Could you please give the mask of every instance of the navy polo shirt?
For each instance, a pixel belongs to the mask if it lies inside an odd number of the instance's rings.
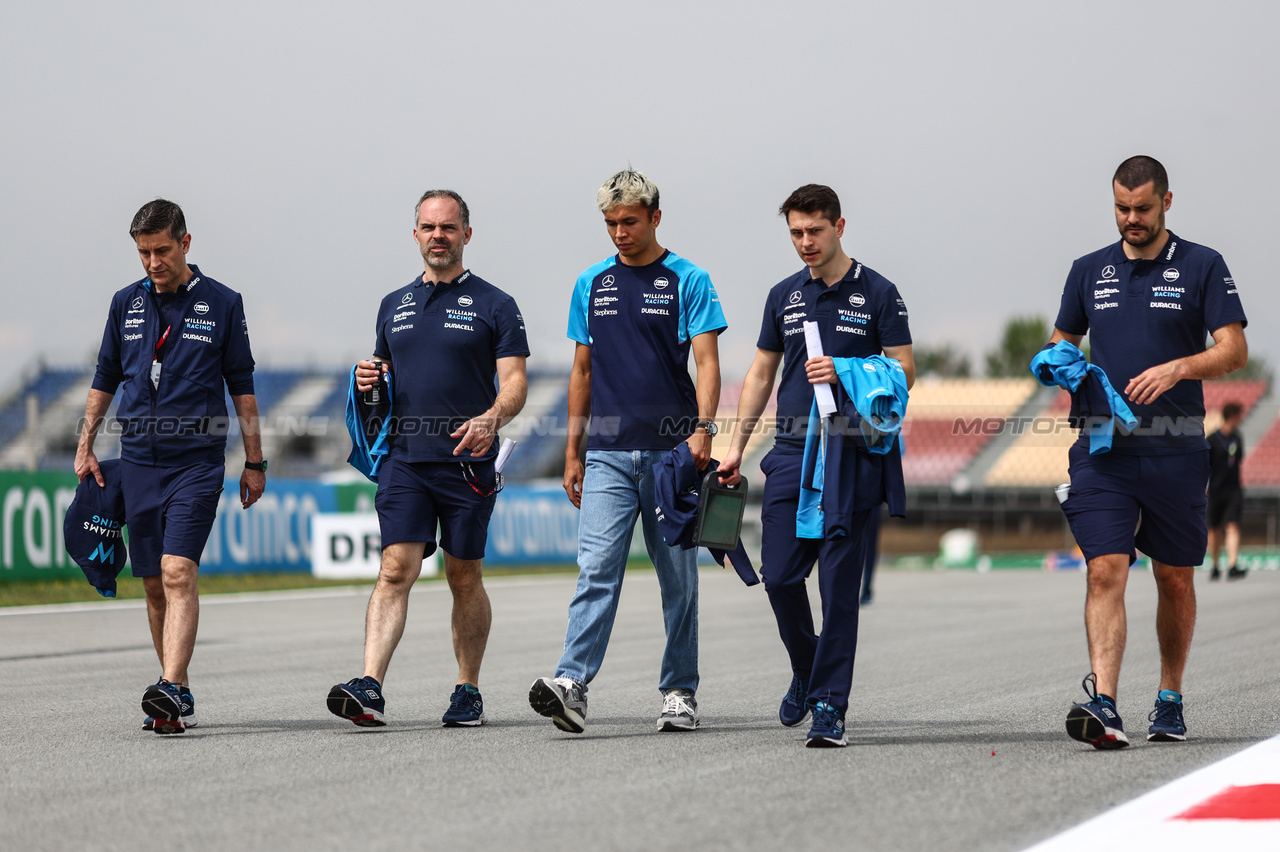
[[[1235,283],[1222,257],[1215,250],[1183,240],[1170,231],[1167,244],[1154,260],[1131,260],[1124,254],[1122,240],[1075,261],[1064,288],[1056,328],[1071,335],[1089,333],[1091,361],[1102,369],[1117,392],[1122,394],[1129,381],[1150,367],[1204,351],[1207,334],[1234,322],[1247,323]],[[1151,404],[1138,406],[1126,398],[1140,423],[1129,436],[1117,429],[1110,452],[1126,454],[1173,454],[1206,449],[1203,426],[1204,409],[1202,383],[1196,379],[1181,381]]]
[[[667,250],[656,262],[638,267],[622,264],[616,255],[583,271],[575,283],[569,315],[568,338],[591,347],[590,422],[587,447],[594,450],[668,450],[691,435],[698,420],[696,389],[687,369],[692,337],[708,332],[722,332],[727,326],[715,289],[706,271]]]
[[[802,452],[814,393],[803,366],[808,358],[803,328],[804,321],[816,321],[826,356],[864,358],[881,354],[884,348],[911,344],[907,309],[893,282],[855,261],[842,281],[828,287],[822,279],[812,277],[807,267],[774,286],[767,297],[757,349],[783,353],[783,367],[777,393],[777,447],[785,452]]]
[[[419,274],[411,283],[387,295],[381,303],[376,324],[375,355],[390,359],[394,385],[394,427],[390,434],[390,457],[410,462],[453,461],[471,456],[454,457],[452,453],[459,439],[449,437],[464,422],[489,410],[496,398],[496,363],[499,358],[529,355],[523,319],[513,298],[467,270],[454,281],[428,285]],[[492,458],[498,450],[496,440],[481,458]]]

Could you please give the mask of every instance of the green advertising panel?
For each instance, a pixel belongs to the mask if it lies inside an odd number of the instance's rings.
[[[77,479],[73,473],[0,471],[0,581],[78,578],[83,576],[79,568],[67,555],[63,541],[63,522],[66,511],[74,496]]]

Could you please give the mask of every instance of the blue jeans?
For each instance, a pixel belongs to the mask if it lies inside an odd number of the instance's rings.
[[[659,687],[664,693],[675,688],[696,691],[699,681],[697,665],[697,609],[698,603],[697,548],[685,550],[667,545],[656,524],[655,465],[666,451],[654,450],[626,451],[589,450],[587,454],[581,498],[578,561],[580,571],[576,591],[571,602],[564,651],[555,676],[569,678],[585,686],[596,676],[602,663],[615,619],[636,517],[640,514],[646,547],[659,579],[667,640],[662,661]]]

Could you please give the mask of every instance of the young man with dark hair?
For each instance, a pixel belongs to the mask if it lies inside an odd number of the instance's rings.
[[[895,496],[887,472],[896,465],[900,484],[900,449],[866,460],[878,475],[859,485],[844,523],[848,534],[808,540],[797,536],[803,452],[815,385],[838,382],[832,358],[865,358],[881,354],[900,363],[909,388],[915,371],[907,308],[892,282],[847,255],[841,243],[845,227],[837,194],[828,187],[812,184],[797,189],[781,206],[794,247],[805,268],[774,286],[767,299],[756,353],[745,380],[737,412],[738,429],[720,467],[730,485],[737,483],[744,449],[770,397],[781,364],[775,445],[760,465],[766,476],[762,512],[762,577],[794,675],[778,710],[781,724],[792,727],[813,719],[805,744],[812,747],[842,747],[857,642],[858,610],[864,563],[875,534],[881,504]],[[815,631],[805,582],[817,562],[823,619],[821,635]],[[817,322],[825,355],[819,359],[807,356],[803,322]]]
[[[706,271],[660,246],[655,236],[662,216],[657,186],[643,173],[628,169],[613,175],[597,192],[597,204],[618,254],[588,268],[577,278],[572,297],[567,335],[576,345],[568,398],[569,425],[563,486],[571,502],[580,509],[577,589],[571,602],[564,650],[553,677],[538,678],[530,688],[530,706],[565,732],[581,733],[585,727],[587,687],[600,669],[612,629],[637,516],[660,583],[666,638],[659,683],[664,702],[657,721],[659,731],[689,731],[698,727],[697,578],[696,550],[666,544],[655,517],[655,471],[663,454],[685,441],[700,471],[708,465],[720,389],[718,335],[727,327],[716,292]],[[697,368],[696,386],[686,366],[691,352]],[[584,435],[587,439],[585,467],[580,457]]]
[[[381,531],[382,563],[367,609],[363,675],[331,688],[326,702],[330,712],[363,727],[385,726],[385,675],[405,626],[409,594],[425,559],[436,551],[437,524],[446,577],[453,597],[452,630],[459,675],[442,722],[445,727],[475,727],[486,722],[478,677],[491,623],[491,606],[482,582],[482,564],[496,493],[497,430],[520,412],[527,396],[526,359],[529,353],[523,319],[513,298],[464,268],[463,252],[472,235],[466,203],[452,190],[429,190],[418,200],[413,233],[424,262],[424,272],[383,299],[377,316],[374,352],[382,367],[364,359],[355,366],[356,389],[367,392],[384,373],[392,378],[393,428],[388,455],[379,472],[375,503]]]
[[[251,352],[241,296],[186,262],[191,240],[180,206],[159,198],[141,207],[129,228],[147,277],[115,293],[111,304],[75,460],[77,477],[104,480],[92,445],[116,391],[122,393],[116,417],[122,425],[120,475],[124,495],[133,575],[143,578],[150,629],[162,669],[161,679],[143,693],[144,727],[158,734],[182,733],[197,723],[188,672],[198,627],[198,563],[213,524],[224,480],[227,415],[222,401],[228,390],[241,425],[246,461],[240,480],[241,507],[249,508],[264,492],[266,463],[262,456]]]
[[[1237,402],[1227,402],[1222,409],[1223,422],[1220,429],[1208,437],[1210,470],[1207,498],[1208,549],[1212,563],[1210,580],[1220,580],[1222,575],[1219,565],[1220,547],[1224,532],[1228,569],[1227,574],[1228,580],[1239,580],[1247,574],[1247,569],[1238,568],[1238,558],[1244,495],[1241,483],[1240,472],[1245,453],[1244,442],[1239,430],[1243,417],[1243,406]]]
[[[1153,741],[1182,741],[1186,734],[1180,690],[1196,615],[1193,569],[1204,559],[1206,543],[1204,484],[1209,478],[1209,454],[1204,435],[1202,380],[1224,375],[1246,364],[1245,316],[1234,280],[1218,252],[1175,236],[1164,225],[1172,200],[1163,166],[1151,157],[1133,157],[1121,164],[1113,180],[1114,212],[1121,241],[1076,260],[1065,284],[1050,346],[1066,341],[1076,347],[1088,332],[1093,363],[1102,370],[1114,391],[1122,394],[1139,424],[1131,431],[1118,430],[1108,452],[1091,451],[1092,429],[1086,428],[1070,451],[1070,494],[1062,506],[1087,562],[1086,630],[1092,671],[1083,683],[1090,700],[1072,706],[1066,719],[1069,736],[1100,749],[1121,748],[1129,744],[1115,703],[1127,631],[1124,592],[1137,549],[1150,556],[1158,595],[1156,626],[1161,658],[1160,685],[1147,737]],[[1216,345],[1204,348],[1206,333],[1211,333]]]

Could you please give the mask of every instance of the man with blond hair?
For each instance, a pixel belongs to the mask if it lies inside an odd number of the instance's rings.
[[[568,333],[576,347],[568,398],[569,425],[563,485],[570,501],[580,509],[577,589],[571,602],[564,651],[553,677],[537,679],[529,690],[531,707],[566,732],[581,733],[585,726],[587,686],[600,669],[614,622],[636,518],[640,517],[646,545],[661,585],[666,641],[659,683],[664,703],[657,723],[660,731],[694,730],[698,725],[697,609],[698,589],[696,550],[667,545],[656,526],[655,469],[662,456],[683,441],[701,470],[709,463],[720,389],[717,337],[727,327],[716,292],[706,271],[660,246],[655,235],[661,219],[658,188],[642,173],[628,169],[613,175],[597,192],[597,204],[618,253],[581,273],[571,299]],[[691,351],[697,366],[696,386],[686,367]],[[584,434],[588,436],[584,465],[581,454]]]

